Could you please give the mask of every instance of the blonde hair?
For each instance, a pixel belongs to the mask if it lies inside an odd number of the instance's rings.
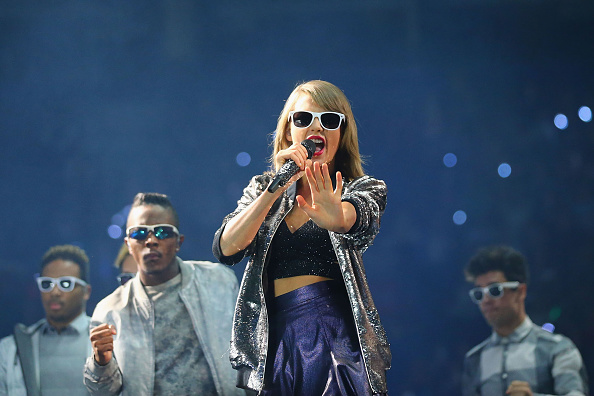
[[[287,148],[292,144],[287,140],[286,132],[290,130],[289,119],[289,112],[293,110],[296,102],[302,95],[306,94],[319,106],[329,111],[339,112],[345,114],[345,120],[341,125],[341,133],[339,145],[335,157],[335,170],[341,172],[346,179],[353,179],[364,175],[363,166],[363,161],[359,153],[357,128],[350,104],[344,93],[336,86],[328,82],[320,80],[314,80],[297,85],[288,98],[278,120],[273,144],[274,148],[273,153],[270,159],[271,164],[275,164],[274,159],[279,151]]]
[[[120,248],[117,256],[114,262],[114,266],[118,269],[121,270],[124,262],[127,257],[130,256],[127,245],[124,243]]]

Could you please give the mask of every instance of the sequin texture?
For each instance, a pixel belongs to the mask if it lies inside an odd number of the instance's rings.
[[[273,175],[268,173],[253,178],[245,189],[234,212],[226,216],[220,229],[216,232],[213,243],[213,253],[221,263],[232,265],[249,256],[241,284],[235,312],[230,354],[233,367],[239,371],[238,386],[258,391],[262,389],[268,344],[268,317],[265,292],[268,281],[266,270],[268,252],[271,241],[280,223],[295,204],[296,184],[291,185],[273,205],[251,244],[244,250],[232,256],[223,256],[220,250],[219,239],[227,222],[243,210],[266,189]],[[363,176],[351,181],[346,181],[343,187],[342,200],[352,202],[358,209],[358,226],[347,234],[329,233],[345,284],[356,327],[370,385],[374,393],[387,393],[385,371],[390,368],[391,356],[389,344],[369,289],[362,260],[362,254],[372,243],[379,230],[381,217],[385,209],[387,190],[384,182],[369,176]]]

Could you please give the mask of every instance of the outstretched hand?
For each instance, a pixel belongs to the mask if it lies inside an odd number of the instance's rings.
[[[97,363],[102,366],[106,365],[111,361],[113,353],[113,337],[116,333],[116,329],[113,325],[103,324],[93,328],[90,332],[90,338],[94,354],[94,358]]]
[[[296,198],[299,207],[320,227],[331,231],[343,233],[348,231],[354,222],[354,220],[350,221],[345,214],[344,204],[351,206],[353,213],[354,209],[350,203],[342,202],[341,198],[343,183],[342,176],[339,170],[336,174],[336,188],[333,189],[332,182],[327,164],[319,165],[319,163],[313,163],[313,170],[310,166],[305,169],[305,173],[311,192],[312,203],[310,206],[300,194]]]

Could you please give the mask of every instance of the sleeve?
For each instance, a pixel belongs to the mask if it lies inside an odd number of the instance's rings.
[[[464,364],[462,376],[461,380],[462,394],[464,396],[480,396],[480,390],[476,383],[478,383],[476,379],[479,371],[479,360],[472,355],[471,356],[467,355],[464,360]]]
[[[7,365],[8,365],[11,359],[11,355],[10,351],[14,349],[16,352],[16,348],[10,348],[11,335],[0,340],[0,396],[4,396],[8,395],[8,369]],[[12,360],[16,359],[16,357],[13,357]]]
[[[215,232],[212,247],[214,257],[221,263],[227,265],[233,265],[238,263],[246,257],[251,256],[256,237],[249,246],[242,250],[231,256],[226,256],[222,254],[220,243],[220,238],[224,230],[227,223],[234,217],[241,212],[255,200],[259,195],[263,193],[270,180],[271,175],[265,174],[263,175],[253,177],[247,187],[243,190],[243,194],[238,202],[235,210],[224,218],[222,226]]]
[[[94,360],[94,352],[86,360],[83,370],[83,378],[85,386],[91,395],[102,396],[106,396],[119,395],[123,384],[123,376],[114,353],[110,362],[106,366],[101,366]],[[103,323],[112,323],[109,312],[106,308],[106,298],[98,303],[93,313],[90,325],[91,330]]]
[[[559,352],[556,353],[553,360],[552,375],[554,382],[555,395],[562,395],[581,396],[589,394],[588,381],[586,371],[581,354],[572,341],[566,338],[559,345]]]
[[[381,218],[385,210],[387,199],[387,189],[386,184],[382,181],[369,176],[363,176],[354,180],[347,185],[343,193],[342,201],[350,202],[354,206],[357,213],[357,219],[354,226],[345,234],[341,234],[343,237],[351,241],[358,250],[365,251],[373,242],[375,236],[379,233]]]
[[[84,383],[91,395],[109,396],[114,395],[118,395],[122,387],[122,374],[114,356],[108,364],[104,366],[97,364],[93,356],[88,357],[84,367]]]

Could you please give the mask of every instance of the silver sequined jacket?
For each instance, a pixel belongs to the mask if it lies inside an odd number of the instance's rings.
[[[250,257],[245,269],[235,310],[230,355],[231,364],[238,372],[238,387],[262,390],[268,343],[268,318],[265,293],[267,281],[266,275],[267,253],[273,237],[279,225],[294,205],[296,192],[296,183],[290,186],[273,205],[251,244],[244,250],[232,256],[224,256],[220,249],[220,237],[228,221],[243,210],[261,194],[265,191],[273,175],[267,173],[253,178],[245,189],[235,211],[225,217],[221,228],[216,232],[213,243],[213,253],[220,262],[229,265],[237,264],[245,257]],[[352,309],[370,385],[374,393],[387,393],[385,371],[390,368],[391,354],[386,335],[370,293],[362,260],[362,254],[372,243],[379,230],[381,217],[385,209],[387,192],[385,183],[368,175],[344,183],[342,200],[351,202],[357,210],[357,226],[347,234],[329,232],[344,280]]]

